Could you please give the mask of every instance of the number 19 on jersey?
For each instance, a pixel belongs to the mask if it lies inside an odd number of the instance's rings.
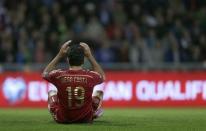
[[[67,87],[66,90],[68,94],[68,107],[73,109],[75,108],[79,108],[83,106],[84,105],[85,95],[85,89],[82,87],[77,87],[73,88],[71,87]]]

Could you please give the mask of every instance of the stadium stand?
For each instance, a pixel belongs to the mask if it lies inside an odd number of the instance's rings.
[[[25,64],[35,63],[40,64],[47,62],[53,58],[62,43],[69,39],[78,39],[86,42],[92,46],[94,54],[98,61],[103,64],[120,63],[118,64],[128,63],[132,65],[144,64],[149,65],[157,65],[160,63],[170,63],[174,64],[183,63],[206,63],[206,57],[206,2],[199,0],[157,0],[153,1],[149,0],[98,0],[100,1],[92,0],[88,1],[78,0],[29,0],[0,0],[0,63]]]

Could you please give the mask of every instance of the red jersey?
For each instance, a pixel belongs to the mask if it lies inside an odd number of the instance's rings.
[[[64,122],[76,122],[81,121],[85,119],[85,117],[88,119],[88,115],[90,120],[84,120],[87,121],[91,121],[92,119],[93,112],[92,103],[92,95],[94,86],[103,82],[102,78],[97,72],[84,70],[64,70],[66,71],[60,70],[55,70],[51,72],[50,71],[49,75],[44,78],[45,79],[55,85],[58,91],[57,95],[59,102],[60,112],[59,116],[61,116]]]

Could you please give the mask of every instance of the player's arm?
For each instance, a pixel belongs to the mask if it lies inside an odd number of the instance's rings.
[[[94,71],[99,73],[104,81],[105,79],[105,74],[103,70],[96,60],[95,59],[90,50],[89,46],[85,43],[80,43],[80,44],[84,49],[85,56],[87,57],[90,62],[92,66]]]
[[[49,73],[56,68],[56,67],[59,62],[66,54],[69,48],[69,43],[72,41],[70,40],[66,42],[65,42],[62,46],[59,52],[52,61],[48,64],[44,70],[42,75],[44,79],[45,78],[48,77]]]

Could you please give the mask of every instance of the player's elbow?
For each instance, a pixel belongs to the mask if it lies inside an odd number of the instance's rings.
[[[42,78],[45,79],[45,76],[44,71],[41,75]]]
[[[43,79],[46,79],[48,75],[48,74],[49,73],[44,71],[41,75]]]
[[[102,76],[103,83],[106,79],[106,77],[104,73]]]

